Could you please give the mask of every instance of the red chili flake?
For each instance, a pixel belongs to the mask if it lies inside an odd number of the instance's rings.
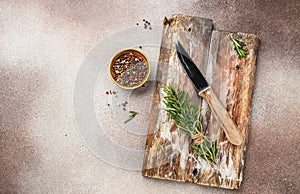
[[[108,93],[110,92],[106,91],[106,95],[110,94]]]

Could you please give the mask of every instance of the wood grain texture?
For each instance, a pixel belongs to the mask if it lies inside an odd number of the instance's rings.
[[[174,15],[169,19],[165,19],[164,23],[158,69],[157,70],[157,78],[152,101],[151,114],[146,143],[142,175],[148,177],[173,180],[178,181],[189,182],[204,185],[235,189],[239,188],[242,180],[242,172],[244,164],[244,156],[246,148],[247,139],[250,128],[250,116],[252,89],[253,89],[258,45],[259,41],[257,36],[249,34],[235,33],[235,37],[243,40],[247,45],[246,49],[249,53],[246,58],[239,59],[228,36],[229,32],[219,31],[212,31],[212,21],[207,19],[195,17],[178,15]],[[168,83],[178,86],[179,90],[184,90],[190,94],[190,99],[203,107],[202,115],[204,119],[202,124],[207,134],[218,142],[218,151],[216,164],[210,165],[204,160],[193,153],[190,146],[192,139],[178,128],[172,120],[164,110],[162,87]],[[174,42],[175,38],[179,40],[207,79],[219,99],[227,110],[241,132],[245,139],[241,146],[234,146],[228,142],[224,133],[215,119],[207,103],[200,98],[195,91],[191,82],[184,72],[180,64],[176,55]]]

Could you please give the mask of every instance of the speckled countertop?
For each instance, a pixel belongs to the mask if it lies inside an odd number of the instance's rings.
[[[300,4],[299,0],[227,1],[165,1],[101,1],[31,0],[7,1],[0,1],[0,193],[186,193],[300,193],[299,165],[300,111],[300,55],[299,51],[300,45]],[[139,171],[129,170],[114,167],[100,160],[88,149],[77,129],[73,107],[73,90],[78,71],[86,57],[95,45],[110,35],[133,26],[145,18],[155,25],[161,25],[164,16],[170,16],[174,13],[193,15],[214,19],[215,29],[224,29],[259,34],[261,42],[257,64],[256,83],[253,96],[250,140],[246,156],[246,166],[244,170],[244,179],[240,191],[233,191],[180,183],[143,178]]]

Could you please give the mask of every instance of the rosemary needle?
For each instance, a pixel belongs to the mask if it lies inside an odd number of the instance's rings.
[[[134,111],[130,111],[130,113],[129,111],[130,115],[128,119],[124,122],[125,124],[134,118],[138,113]]]
[[[234,45],[236,51],[239,57],[239,58],[246,57],[246,56],[248,53],[247,51],[242,48],[247,45],[242,41],[234,38],[232,33],[230,33],[229,36],[231,40]]]

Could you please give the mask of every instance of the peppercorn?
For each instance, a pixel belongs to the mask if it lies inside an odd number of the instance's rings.
[[[124,86],[129,86],[129,87],[138,85],[139,83],[143,81],[146,76],[147,67],[146,62],[146,60],[141,56],[133,52],[123,54],[117,58],[116,62],[114,63],[112,68],[113,70],[113,77],[115,81]]]

